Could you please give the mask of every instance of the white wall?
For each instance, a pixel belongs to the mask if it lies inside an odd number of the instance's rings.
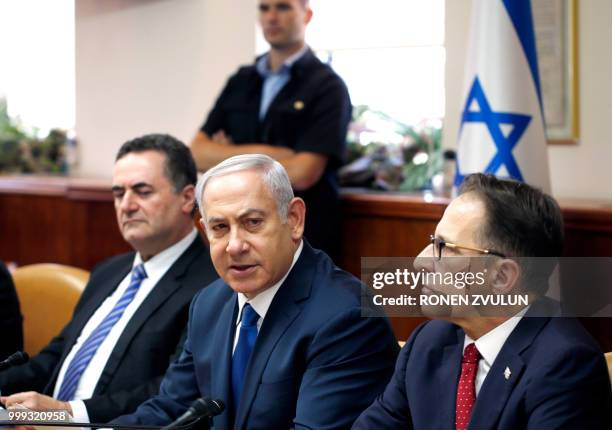
[[[27,126],[36,126],[40,131],[40,135],[46,135],[51,128],[70,129],[74,128],[75,114],[74,110],[75,88],[74,64],[75,56],[73,42],[75,37],[74,18],[74,0],[0,0],[0,43],[1,47],[0,62],[0,97],[6,96],[10,116],[17,117]]]
[[[608,54],[612,37],[612,29],[609,24],[612,13],[612,2],[608,0],[583,0],[578,2],[578,15],[579,43],[578,47],[579,83],[580,141],[578,145],[564,146],[558,145],[548,146],[551,172],[552,192],[555,197],[608,199],[612,197],[612,56]],[[446,84],[446,111],[444,137],[444,146],[451,147],[455,145],[458,130],[463,80],[463,56],[466,52],[471,0],[447,0],[446,43],[447,47]]]
[[[227,77],[240,64],[252,61],[254,49],[254,22],[256,18],[255,0],[76,0],[76,132],[81,146],[76,175],[110,177],[115,154],[122,143],[128,139],[150,132],[167,132],[188,143],[199,127]]]
[[[81,146],[79,174],[94,176],[110,176],[114,154],[124,140],[148,132],[169,132],[188,143],[199,127],[226,79],[239,65],[253,60],[256,0],[76,0],[76,130]],[[579,76],[581,141],[579,145],[549,147],[553,194],[558,197],[612,198],[612,65],[612,56],[608,55],[612,32],[608,21],[612,14],[612,2],[608,0],[584,0],[579,2]],[[460,100],[471,0],[447,0],[446,40],[447,44],[445,146],[455,146],[459,121]]]

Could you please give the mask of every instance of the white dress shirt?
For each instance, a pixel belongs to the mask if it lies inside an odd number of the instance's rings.
[[[238,340],[240,332],[239,327],[241,320],[241,316],[243,308],[246,303],[249,303],[259,316],[257,323],[257,331],[259,332],[264,319],[276,293],[291,271],[298,259],[303,248],[303,241],[301,241],[299,246],[294,254],[292,263],[289,269],[282,279],[271,287],[258,294],[250,300],[242,293],[238,293],[238,306],[239,306],[237,318],[235,323],[237,327],[236,328],[233,347],[233,351],[235,350]]]
[[[490,369],[497,356],[508,338],[529,308],[528,306],[515,315],[504,322],[475,341],[466,334],[465,336],[463,352],[470,343],[475,343],[477,349],[482,357],[478,364],[478,368],[476,376],[475,390],[477,396]]]
[[[143,263],[148,276],[142,282],[134,298],[97,350],[87,367],[81,376],[74,396],[76,400],[70,401],[74,422],[89,422],[89,417],[83,400],[91,398],[98,381],[115,346],[130,320],[158,282],[179,257],[191,244],[198,234],[194,227],[190,233],[178,242]],[[111,295],[107,297],[85,325],[74,345],[61,366],[55,386],[53,397],[57,398],[62,383],[69,364],[79,349],[93,331],[114,307],[129,285],[132,276],[131,270]],[[142,258],[137,252],[132,267],[142,263]]]

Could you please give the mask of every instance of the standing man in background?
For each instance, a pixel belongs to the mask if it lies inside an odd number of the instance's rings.
[[[259,0],[259,18],[265,39],[270,45],[270,50],[256,60],[255,64],[241,68],[229,80],[191,145],[192,151],[199,169],[206,170],[224,159],[243,153],[259,153],[268,155],[280,162],[287,171],[296,195],[304,199],[307,206],[305,235],[315,248],[323,249],[334,256],[339,239],[339,197],[336,171],[343,162],[347,130],[352,108],[346,86],[340,77],[318,59],[305,43],[305,30],[313,15],[307,0]]]
[[[6,407],[21,405],[34,410],[68,410],[75,422],[105,422],[119,415],[133,411],[139,404],[157,392],[161,380],[175,352],[180,350],[190,302],[195,293],[216,278],[209,253],[193,224],[196,169],[188,147],[171,136],[154,134],[127,141],[119,150],[114,169],[112,188],[118,224],[123,237],[137,252],[113,257],[101,263],[92,271],[90,279],[76,307],[72,320],[40,353],[25,364],[0,372],[0,389],[5,396],[0,399]]]
[[[19,302],[12,279],[11,275],[4,263],[0,260],[0,333],[2,337],[0,344],[0,360],[3,360],[13,353],[22,349],[23,344],[22,317],[20,313],[20,309]]]

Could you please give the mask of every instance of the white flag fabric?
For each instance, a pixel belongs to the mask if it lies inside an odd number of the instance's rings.
[[[466,65],[463,102],[458,140],[455,186],[460,185],[466,175],[477,172],[491,173],[497,176],[516,179],[541,188],[550,193],[550,179],[535,41],[530,0],[473,0],[470,35]]]

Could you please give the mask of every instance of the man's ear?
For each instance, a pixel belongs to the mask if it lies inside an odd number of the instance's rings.
[[[498,294],[507,294],[509,293],[518,286],[521,270],[520,265],[513,259],[504,258],[496,262],[491,270],[491,282],[492,292]]]
[[[311,10],[310,6],[307,6],[306,11],[306,24],[309,24],[312,19],[313,13],[312,8]]]
[[[287,222],[291,230],[291,235],[293,240],[297,241],[301,239],[303,235],[305,222],[305,218],[306,208],[304,201],[299,197],[295,197],[290,201],[288,209]]]
[[[195,206],[195,189],[194,185],[190,184],[185,186],[181,192],[182,204],[181,208],[183,212],[188,214],[192,214]]]

